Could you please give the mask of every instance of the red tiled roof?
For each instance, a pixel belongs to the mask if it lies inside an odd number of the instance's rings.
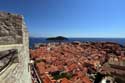
[[[51,79],[45,74],[43,79],[43,83],[52,83]]]
[[[67,80],[69,79],[63,78],[61,82],[62,83],[71,83],[71,81]]]
[[[46,72],[45,64],[42,62],[38,63],[37,62],[36,66],[40,74],[42,74]]]
[[[86,83],[92,83],[89,79],[88,77],[84,76],[82,79],[83,82]]]

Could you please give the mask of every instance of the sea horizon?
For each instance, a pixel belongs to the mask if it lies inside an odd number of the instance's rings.
[[[65,37],[68,38],[68,41],[67,40],[63,42],[70,42],[76,41],[85,42],[89,41],[90,42],[110,42],[117,43],[123,45],[125,44],[125,38],[97,38],[99,37],[95,38],[77,38],[79,37],[75,38],[71,37],[72,38]],[[40,38],[36,37],[38,38],[34,37],[29,37],[29,39],[30,45],[29,43],[30,48],[32,48],[34,44],[41,43],[46,43],[54,42],[56,41],[51,41],[45,40],[48,38],[46,37],[42,38],[44,37],[38,37]]]

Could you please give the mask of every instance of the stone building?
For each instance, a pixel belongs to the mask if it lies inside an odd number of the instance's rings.
[[[21,15],[13,14],[4,12],[0,12],[0,83],[31,83],[31,79],[30,70],[28,64],[30,60],[29,55],[29,37],[28,33],[26,29],[25,22],[24,24],[23,17]]]

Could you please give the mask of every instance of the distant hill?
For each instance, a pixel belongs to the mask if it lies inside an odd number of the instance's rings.
[[[68,38],[62,36],[59,36],[55,37],[50,37],[45,40],[52,40],[55,41],[53,40],[58,41],[68,40]]]

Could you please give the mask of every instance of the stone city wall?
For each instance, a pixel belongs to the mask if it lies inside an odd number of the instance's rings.
[[[3,12],[1,13],[0,14],[0,45],[6,44],[4,45],[9,44],[21,44],[22,42],[22,21],[23,23],[22,19],[23,20],[22,16],[16,15],[15,15],[8,13]]]
[[[0,72],[0,83],[31,83],[31,77],[29,68],[28,64],[30,59],[29,56],[29,39],[28,39],[29,37],[28,32],[27,32],[25,24],[23,20],[23,17],[19,15],[13,14],[2,12],[0,12],[0,52],[5,51],[3,52],[14,49],[18,51],[17,52],[16,57],[17,55],[16,61],[12,61],[1,71]],[[1,57],[2,55],[2,54],[0,55]],[[15,55],[10,55],[13,56]],[[1,59],[0,62],[2,61]]]

